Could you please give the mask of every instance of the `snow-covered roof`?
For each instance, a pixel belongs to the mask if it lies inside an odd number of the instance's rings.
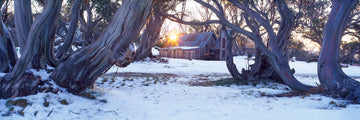
[[[181,46],[177,47],[172,47],[164,48],[161,50],[191,50],[196,49],[201,47],[198,46]]]

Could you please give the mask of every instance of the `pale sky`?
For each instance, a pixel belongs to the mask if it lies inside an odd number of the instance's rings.
[[[165,32],[172,33],[175,31],[175,32],[179,32],[184,33],[188,31],[188,26],[186,25],[182,25],[175,22],[173,22],[169,20],[165,20],[164,25],[163,25],[161,34],[168,34]],[[189,17],[187,17],[184,19],[188,21],[194,18],[199,19],[200,19],[198,11],[200,10],[204,10],[201,7],[201,5],[192,0],[188,0],[186,4],[186,11],[190,12]],[[299,40],[300,40],[306,45],[305,49],[308,51],[320,52],[320,45],[316,44],[318,43],[313,42],[309,39],[303,38],[301,34],[297,34],[295,33],[293,38]],[[353,37],[348,35],[346,35],[341,39],[346,42],[347,42],[351,41]],[[181,8],[181,5],[180,5],[176,7],[180,12]],[[212,18],[213,19],[217,19],[217,18],[214,14]]]
[[[173,22],[169,20],[165,20],[164,24],[162,27],[162,31],[161,33],[162,35],[170,33],[184,33],[188,31],[188,25],[182,25],[175,22]],[[195,18],[199,20],[200,19],[199,15],[200,16],[198,11],[203,9],[200,4],[199,4],[192,0],[187,0],[186,5],[186,10],[189,14],[190,15],[184,18],[186,19],[184,20],[189,21]],[[296,35],[295,33],[294,38],[303,41],[306,46],[306,49],[310,51],[319,51],[319,45],[315,44],[310,40],[309,39],[305,39],[300,35]],[[37,13],[41,12],[42,11],[42,7],[38,7],[36,3],[34,1],[32,5],[32,12]],[[343,37],[343,41],[348,41],[352,39],[352,37],[348,35],[347,35]],[[13,2],[10,2],[9,9],[10,7],[9,11],[13,11]],[[181,5],[178,5],[176,9],[181,10]],[[217,19],[217,18],[213,13],[212,19]],[[66,1],[67,0],[64,0],[64,5]]]

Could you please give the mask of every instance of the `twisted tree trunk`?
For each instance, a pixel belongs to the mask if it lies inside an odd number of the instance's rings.
[[[339,61],[339,52],[341,39],[348,24],[350,20],[350,13],[355,7],[358,3],[358,0],[332,0],[332,8],[327,22],[324,29],[323,38],[320,56],[318,63],[318,75],[321,83],[331,94],[335,96],[339,96],[343,98],[353,100],[360,103],[360,83],[352,79],[343,72],[340,66]]]
[[[63,87],[67,88],[68,91],[76,93],[93,84],[97,77],[98,77],[113,65],[116,64],[123,64],[124,60],[128,60],[126,51],[128,50],[129,43],[138,35],[148,16],[153,1],[151,0],[144,1],[140,0],[126,0],[118,10],[113,20],[100,39],[94,44],[76,52],[58,66],[51,75],[51,78],[58,84]],[[17,63],[16,62],[15,68],[11,73],[6,75],[0,79],[0,98],[6,98],[34,94],[44,89],[37,87],[42,83],[41,79],[25,71],[38,50],[37,46],[41,45],[41,40],[37,39],[46,27],[49,27],[49,20],[53,20],[51,15],[57,10],[55,9],[51,9],[61,4],[61,1],[46,1],[46,6],[44,11],[34,23],[31,28],[29,34],[24,55],[23,54]]]
[[[276,39],[277,46],[281,52],[281,53],[285,58],[287,63],[288,61],[288,54],[287,47],[292,30],[293,32],[294,26],[295,18],[291,11],[288,7],[285,1],[280,0],[276,0],[274,1],[277,6],[277,11],[279,12],[281,19],[280,26],[279,30],[276,35],[277,41]],[[255,59],[255,63],[251,66],[251,70],[249,71],[248,78],[255,79],[260,79],[258,78],[267,79],[272,79],[276,81],[281,82],[281,78],[272,67],[268,57],[261,52],[261,51],[257,50],[256,56]],[[257,32],[259,28],[258,26],[254,28],[251,30],[257,29]],[[291,70],[291,74],[295,73],[293,72],[295,71]],[[248,24],[250,23],[249,21]]]
[[[67,35],[65,40],[62,46],[59,48],[57,53],[56,56],[58,59],[63,60],[65,58],[66,54],[71,47],[72,44],[74,40],[74,37],[78,22],[78,16],[80,9],[80,7],[82,0],[75,0],[72,6],[71,11],[71,18],[69,30],[67,33]]]
[[[225,46],[226,50],[225,51],[225,56],[227,57],[225,57],[227,68],[230,73],[233,77],[235,81],[239,81],[244,79],[236,67],[236,66],[233,61],[233,57],[232,48],[233,40],[229,34],[228,33],[225,27],[226,26],[222,26],[222,28],[220,32],[221,35],[224,35],[224,38],[227,40]]]
[[[131,41],[136,38],[144,24],[149,15],[149,13],[153,0],[147,0],[145,1],[141,0],[126,0],[118,10],[115,15],[112,21],[99,39],[95,42],[89,46],[78,51],[73,54],[65,61],[59,65],[51,75],[50,78],[54,80],[59,86],[66,88],[70,92],[77,93],[92,85],[97,78],[114,64],[120,64],[121,60],[126,56],[126,52]]]
[[[247,80],[251,80],[268,79],[272,79],[277,81],[281,81],[281,78],[279,77],[272,77],[277,75],[278,76],[276,72],[272,68],[270,62],[268,58],[261,50],[258,46],[257,44],[256,47],[255,60],[254,58],[255,63],[251,65],[249,70],[242,69],[242,73],[244,78]],[[262,39],[260,31],[260,24],[251,16],[247,13],[244,13],[243,15],[245,19],[246,23],[256,36],[255,37],[260,40]]]
[[[2,23],[0,23],[0,73],[5,72],[6,72],[6,73],[11,71],[10,59],[9,52],[9,47],[10,47],[13,45],[9,46],[8,47],[9,43],[7,42],[11,42],[11,40],[9,41],[6,34],[5,33],[4,27]]]
[[[11,37],[7,29],[7,28],[3,22],[2,18],[0,18],[0,72],[6,72],[6,73],[11,71],[12,67],[16,64],[16,58],[17,60],[16,54],[14,49],[14,45],[11,39]],[[0,1],[0,5],[1,7],[4,3],[4,1],[2,0]]]
[[[17,13],[13,15],[15,15],[15,28],[17,41],[19,45],[21,53],[22,54],[25,48],[27,42],[26,42],[33,20],[33,16],[31,10],[31,0],[15,0],[14,3],[14,12]]]
[[[159,14],[155,12],[154,14],[150,16],[149,21],[146,25],[146,28],[141,36],[139,46],[137,50],[136,51],[136,55],[135,60],[137,61],[142,60],[147,57],[152,57],[152,48],[157,40],[159,40],[159,36],[164,20],[165,22],[165,17],[164,17]],[[161,7],[156,7],[159,8]]]
[[[281,78],[287,86],[288,85],[291,89],[295,90],[304,91],[308,90],[313,87],[301,83],[294,77],[287,61],[281,52],[277,45],[277,38],[272,27],[267,20],[263,18],[255,11],[249,8],[242,4],[238,1],[234,0],[228,0],[232,3],[237,7],[241,9],[245,12],[246,12],[255,18],[266,30],[268,34],[271,51],[263,44],[262,40],[255,36],[257,35],[232,24],[224,18],[221,12],[214,7],[207,3],[203,1],[199,0],[194,0],[197,2],[206,7],[211,9],[217,16],[221,21],[222,23],[223,24],[229,27],[235,31],[243,34],[252,39],[259,49],[268,57],[271,64],[275,71]],[[214,0],[216,4],[217,3],[218,9],[222,9],[220,4],[219,3]]]
[[[293,15],[291,10],[290,10],[284,0],[275,0],[275,3],[277,6],[278,11],[281,17],[280,27],[278,32],[277,33],[277,39],[278,47],[286,58],[287,59],[288,59],[287,55],[288,55],[287,47],[291,34],[291,33],[294,29],[295,25],[295,16]]]
[[[41,29],[40,43],[38,47],[38,51],[33,60],[32,67],[38,69],[45,68],[47,64],[53,67],[54,67],[58,64],[58,60],[55,57],[53,51],[53,43],[55,39],[56,29],[56,25],[60,11],[62,0],[57,0],[51,5],[46,5],[45,8],[46,10],[46,7],[50,7],[51,9],[48,17],[46,18],[49,20],[46,20],[45,25],[43,29]],[[46,4],[50,4],[52,3],[48,3],[46,0]],[[50,1],[53,2],[55,1]]]
[[[30,73],[27,73],[26,70],[30,64],[34,57],[39,51],[39,47],[42,41],[39,38],[44,29],[46,29],[48,23],[52,15],[56,9],[52,9],[62,4],[61,0],[51,1],[51,0],[46,2],[46,6],[43,12],[39,17],[32,25],[30,29],[30,31],[26,41],[27,42],[25,48],[24,52],[20,58],[17,62],[12,72],[1,78],[0,79],[0,98],[4,98],[34,94],[38,92],[38,86],[41,82],[40,78],[35,76]]]

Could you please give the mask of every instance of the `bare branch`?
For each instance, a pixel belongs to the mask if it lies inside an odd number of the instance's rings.
[[[209,20],[202,22],[197,22],[185,21],[173,15],[168,14],[163,12],[158,11],[158,13],[172,21],[183,24],[190,25],[195,25],[199,26],[212,24],[216,24],[220,23],[220,20]]]

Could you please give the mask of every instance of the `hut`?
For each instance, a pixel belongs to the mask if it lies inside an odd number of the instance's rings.
[[[219,46],[222,46],[218,43],[220,43],[213,32],[205,32],[203,33],[194,33],[190,34],[180,35],[177,41],[177,45],[176,47],[166,46],[163,48],[159,49],[160,56],[163,57],[174,58],[189,59],[210,60],[219,60],[220,58],[220,50]]]

